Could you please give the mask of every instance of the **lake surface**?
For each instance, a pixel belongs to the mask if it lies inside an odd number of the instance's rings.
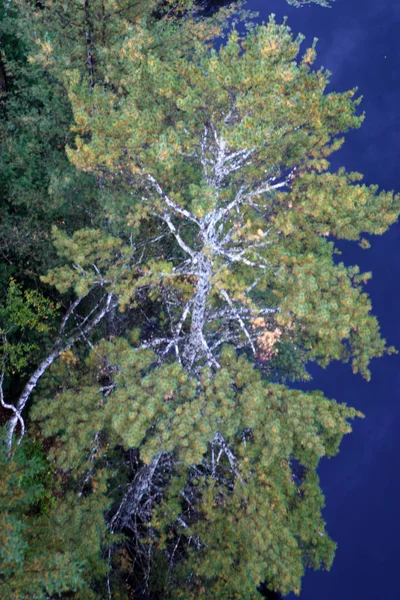
[[[394,600],[400,597],[398,578],[400,567],[400,404],[400,354],[376,360],[372,363],[372,379],[369,383],[352,374],[350,366],[333,364],[326,370],[312,368],[313,381],[302,388],[322,389],[327,396],[356,407],[366,415],[366,419],[354,421],[354,433],[344,439],[339,456],[323,461],[319,471],[327,505],[324,513],[329,533],[339,546],[331,572],[308,572],[304,580],[300,600]],[[332,72],[330,90],[342,91],[358,86],[363,101],[360,107],[367,115],[361,129],[348,133],[344,147],[330,158],[333,171],[343,165],[349,171],[363,172],[365,184],[379,184],[380,189],[400,191],[400,3],[393,0],[337,0],[329,10],[313,4],[297,9],[286,4],[284,0],[249,0],[247,7],[260,13],[258,21],[266,21],[272,12],[280,23],[286,14],[293,32],[305,34],[304,49],[317,36],[318,68],[321,64]],[[390,345],[400,346],[400,225],[395,225],[383,236],[370,236],[371,250],[361,250],[356,243],[340,242],[338,246],[343,252],[341,259],[347,264],[359,264],[362,270],[374,272],[366,289],[373,301],[373,311],[379,318],[383,335]]]

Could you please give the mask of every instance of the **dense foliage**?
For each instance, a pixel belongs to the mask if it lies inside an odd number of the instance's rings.
[[[369,379],[369,361],[388,352],[364,286],[371,275],[338,261],[335,239],[354,240],[367,247],[363,234],[383,234],[400,214],[400,196],[361,184],[361,174],[330,170],[329,156],[344,143],[343,133],[362,124],[356,89],[341,93],[327,92],[329,72],[315,69],[315,44],[301,51],[302,38],[274,18],[242,35],[231,21],[250,19],[242,6],[180,0],[104,0],[23,2],[1,3],[1,59],[0,188],[2,193],[0,331],[2,337],[0,391],[4,432],[0,450],[1,557],[0,594],[4,598],[243,599],[261,598],[262,590],[299,594],[305,569],[331,568],[335,549],[320,512],[325,504],[317,473],[320,458],[334,456],[358,412],[317,392],[296,391],[294,382],[308,379],[307,365],[313,361],[325,367],[335,359],[351,363],[353,371]]]

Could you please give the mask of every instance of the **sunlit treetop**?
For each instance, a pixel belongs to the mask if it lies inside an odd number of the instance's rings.
[[[356,113],[360,102],[355,89],[342,93],[326,92],[330,72],[312,67],[316,57],[315,44],[301,52],[302,36],[294,37],[286,23],[277,24],[272,14],[268,23],[256,28],[243,38],[234,29],[220,51],[198,47],[190,60],[164,62],[155,55],[138,56],[134,38],[125,44],[126,75],[119,90],[105,90],[103,85],[90,88],[77,72],[69,72],[69,93],[75,116],[76,144],[68,153],[77,168],[96,174],[102,187],[117,186],[125,193],[124,203],[112,205],[113,219],[119,212],[137,243],[129,246],[130,260],[125,258],[102,275],[119,295],[122,307],[137,301],[137,288],[153,285],[152,300],[168,303],[169,334],[164,327],[141,339],[141,344],[158,349],[165,358],[171,351],[190,369],[205,362],[218,369],[217,355],[223,342],[250,350],[268,361],[273,346],[295,339],[308,357],[326,366],[332,359],[352,360],[353,368],[368,377],[368,361],[385,350],[376,319],[369,314],[370,304],[360,285],[370,277],[333,260],[334,246],[326,237],[360,240],[363,232],[382,233],[398,217],[399,197],[358,183],[362,175],[341,170],[330,173],[328,156],[343,145],[342,133],[360,126],[364,117]],[[60,231],[57,244],[72,258],[79,248],[90,255],[90,243],[68,241]],[[63,286],[89,280],[87,272],[76,268],[63,274]],[[161,258],[152,248],[161,239]],[[91,282],[98,280],[98,275],[91,269]],[[57,275],[47,280],[57,285]]]

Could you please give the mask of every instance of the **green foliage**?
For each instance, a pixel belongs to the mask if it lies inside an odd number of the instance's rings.
[[[105,278],[108,283],[115,283],[115,274],[114,278],[110,266],[115,268],[115,261],[119,265],[123,264],[121,252],[123,245],[121,240],[105,234],[101,230],[89,229],[82,229],[76,232],[71,238],[57,228],[53,227],[54,244],[60,257],[64,258],[74,266],[68,265],[57,267],[41,278],[43,282],[56,286],[60,293],[64,294],[73,288],[77,296],[86,295],[91,288],[103,280],[99,272],[105,273]]]
[[[30,61],[29,54],[36,48],[37,20],[24,18],[24,3],[1,2],[1,8],[4,18],[0,19],[0,45],[6,78],[6,87],[1,99],[3,110],[0,116],[0,193],[2,197],[0,242],[3,250],[3,259],[19,280],[36,280],[38,273],[43,272],[57,261],[51,242],[50,229],[53,223],[67,223],[72,230],[90,220],[90,214],[96,203],[95,179],[77,171],[68,161],[65,152],[65,145],[71,138],[70,127],[72,120],[71,109],[62,83],[39,64]]]
[[[3,279],[16,272],[0,305],[3,367],[7,375],[25,370],[47,347],[55,352],[32,383],[36,395],[28,416],[30,436],[8,454],[1,444],[0,519],[0,597],[11,598],[62,596],[85,599],[112,597],[128,598],[130,581],[138,592],[164,598],[256,598],[258,585],[265,580],[270,589],[299,593],[305,568],[330,568],[335,550],[321,514],[325,502],[316,472],[321,458],[334,456],[358,411],[326,398],[320,391],[302,392],[284,385],[288,380],[307,379],[306,365],[312,360],[325,367],[333,360],[347,361],[368,380],[370,360],[394,349],[386,348],[364,287],[371,275],[334,260],[335,244],[325,238],[357,240],[364,247],[363,233],[381,234],[398,219],[400,196],[361,184],[359,173],[329,172],[329,156],[343,145],[342,134],[362,124],[356,89],[342,93],[328,92],[329,72],[314,69],[315,44],[301,52],[302,38],[274,19],[241,37],[234,28],[218,52],[210,46],[236,8],[222,9],[207,20],[192,2],[111,0],[86,2],[53,1],[2,3],[1,47],[7,87],[2,103],[0,135],[2,211]],[[78,335],[104,300],[103,293],[118,299],[123,316],[110,311],[104,333]],[[52,322],[59,306],[40,291],[50,284],[63,296],[77,295],[52,349]],[[60,342],[74,331],[73,340],[85,342],[73,348]],[[47,458],[33,437],[46,438]],[[287,0],[297,7],[310,2]],[[328,7],[328,0],[309,0]]]
[[[0,594],[2,598],[14,599],[32,597],[45,600],[50,595],[80,591],[81,598],[101,598],[101,594],[94,596],[89,587],[106,574],[107,564],[101,559],[101,545],[106,536],[103,513],[108,504],[100,494],[92,494],[81,498],[75,493],[58,493],[56,485],[56,474],[37,441],[25,440],[8,457],[3,439],[0,448],[1,476],[0,489],[1,540],[0,549]]]
[[[164,543],[171,549],[178,545],[180,554],[189,546],[188,554],[169,575],[165,597],[182,598],[212,597],[219,598],[254,598],[257,585],[266,578],[271,589],[279,589],[283,592],[298,591],[305,567],[330,568],[335,546],[326,533],[321,513],[324,502],[315,470],[322,456],[332,456],[337,452],[342,436],[351,430],[346,420],[360,414],[353,410],[326,399],[320,392],[304,393],[276,385],[266,385],[244,359],[237,361],[227,352],[220,377],[226,381],[220,387],[214,382],[208,405],[211,415],[217,414],[214,424],[224,435],[238,461],[239,476],[234,483],[230,482],[226,463],[218,466],[220,481],[215,471],[207,474],[203,460],[203,478],[199,467],[192,481],[194,488],[193,505],[173,495],[157,510],[154,525],[161,528],[163,523],[168,533]],[[230,398],[232,403],[231,411],[222,417],[218,407],[228,403]],[[303,477],[300,482],[293,468],[294,463],[302,465]],[[171,522],[173,511],[181,521]],[[182,519],[192,526],[182,528]],[[190,495],[187,486],[185,499]],[[192,542],[197,538],[199,546]]]
[[[361,284],[367,282],[371,273],[360,274],[358,267],[347,267],[342,263],[335,264],[333,258],[334,245],[322,239],[316,239],[312,245],[312,238],[304,236],[297,231],[292,235],[288,236],[286,244],[271,251],[272,259],[277,268],[275,284],[276,292],[282,312],[281,322],[285,323],[285,314],[290,316],[298,325],[300,343],[308,350],[308,358],[316,360],[324,368],[333,360],[351,361],[354,374],[359,372],[369,381],[370,375],[368,364],[372,358],[382,356],[385,352],[392,353],[394,349],[385,347],[385,341],[379,336],[379,327],[376,317],[370,314],[371,303]]]
[[[41,342],[45,339],[43,334],[49,334],[54,319],[59,306],[55,304],[36,290],[24,289],[11,277],[5,297],[0,307],[0,335],[2,339],[2,345],[0,355],[0,360],[3,374],[10,374],[23,371],[39,351]]]
[[[166,64],[153,54],[144,61],[128,43],[125,56],[132,68],[122,96],[96,85],[89,95],[77,72],[71,76],[69,87],[78,132],[75,149],[69,148],[69,155],[78,168],[99,174],[107,173],[115,189],[124,189],[128,178],[131,186],[131,211],[125,216],[139,242],[148,236],[150,214],[165,220],[165,197],[175,204],[176,225],[184,242],[212,261],[212,285],[208,306],[221,307],[221,292],[228,292],[233,302],[257,312],[267,306],[280,309],[278,315],[264,323],[270,332],[278,329],[283,344],[297,340],[305,360],[316,360],[325,367],[332,360],[351,360],[354,371],[369,379],[368,362],[386,350],[375,318],[370,315],[370,303],[360,284],[370,276],[359,274],[356,267],[347,268],[333,261],[334,245],[325,241],[326,236],[356,240],[365,232],[380,234],[398,218],[399,197],[391,192],[378,192],[377,186],[358,185],[361,175],[340,170],[329,174],[327,157],[344,143],[337,135],[360,125],[364,117],[355,115],[361,99],[354,99],[355,91],[325,93],[330,73],[311,68],[315,58],[314,45],[300,55],[301,35],[294,39],[289,26],[277,24],[272,16],[268,24],[255,29],[242,40],[234,30],[220,52],[198,49],[195,59]],[[110,280],[118,280],[117,291],[124,306],[138,286],[157,281],[169,291],[173,288],[181,304],[196,290],[194,277],[171,277],[171,264],[157,258],[158,270],[154,268],[154,259],[144,252],[141,259],[150,261],[139,272],[121,261]],[[212,164],[212,128],[218,126],[216,133],[232,154],[252,148],[257,155],[232,172],[222,186],[212,182],[203,164]],[[230,203],[238,206],[223,221],[221,239],[235,233],[236,254],[217,250],[203,241],[207,223]],[[252,191],[261,178],[284,179],[288,190]],[[237,201],[242,189],[255,196],[252,203]],[[178,272],[183,253],[176,243],[174,267]],[[149,176],[157,181],[163,194],[149,190]],[[145,96],[137,81],[145,77],[149,90]],[[70,283],[76,286],[77,272],[70,272]],[[246,264],[236,259],[246,251]],[[245,296],[250,285],[253,292]],[[103,272],[106,280],[110,271]]]
[[[221,357],[221,368],[215,376],[205,373],[200,383],[192,379],[176,363],[152,369],[153,354],[131,348],[123,339],[102,343],[94,349],[85,366],[85,375],[79,377],[80,386],[67,389],[55,403],[50,397],[37,403],[32,413],[46,436],[55,436],[59,443],[54,455],[62,469],[82,468],[82,458],[90,456],[96,433],[103,442],[97,449],[97,457],[106,456],[113,444],[121,443],[127,448],[138,447],[143,461],[150,463],[161,450],[172,453],[184,475],[196,464],[203,475],[197,482],[186,482],[196,489],[195,510],[182,501],[182,484],[174,482],[154,518],[153,527],[160,532],[162,542],[169,548],[179,541],[181,558],[191,536],[200,540],[200,553],[189,545],[189,555],[171,572],[165,593],[172,598],[195,598],[206,592],[217,598],[253,597],[256,586],[266,578],[274,588],[287,592],[298,589],[306,566],[330,568],[335,546],[326,534],[321,514],[324,503],[316,472],[320,458],[337,453],[343,435],[351,431],[348,421],[361,413],[327,399],[319,392],[305,393],[276,384],[267,384],[243,356],[239,360],[227,346]],[[226,458],[213,470],[210,466],[210,442],[218,431],[222,434],[237,459],[238,478],[233,481]],[[301,464],[306,474],[300,485],[296,484],[291,462]],[[190,529],[179,527],[178,516],[190,523]],[[107,397],[97,382],[102,378],[107,382]],[[81,406],[76,410],[77,396]]]

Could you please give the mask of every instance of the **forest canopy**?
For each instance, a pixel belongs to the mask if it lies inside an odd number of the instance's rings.
[[[311,45],[274,17],[256,27],[245,5],[177,0],[21,1],[0,3],[0,183],[1,195],[0,398],[2,423],[0,501],[0,594],[1,598],[148,599],[256,599],[266,593],[299,594],[305,569],[330,569],[336,551],[321,513],[325,501],[316,472],[321,458],[335,456],[352,420],[363,414],[316,391],[300,391],[295,383],[309,379],[309,365],[343,361],[368,381],[370,360],[394,351],[383,339],[365,287],[371,274],[341,262],[335,240],[348,239],[368,248],[367,234],[382,234],[399,218],[400,195],[362,183],[362,174],[331,168],[330,155],[342,147],[345,133],[362,125],[357,88],[343,92],[327,91],[330,73],[316,66],[316,39]],[[310,2],[289,1],[299,7]],[[332,3],[314,0],[324,8]]]

